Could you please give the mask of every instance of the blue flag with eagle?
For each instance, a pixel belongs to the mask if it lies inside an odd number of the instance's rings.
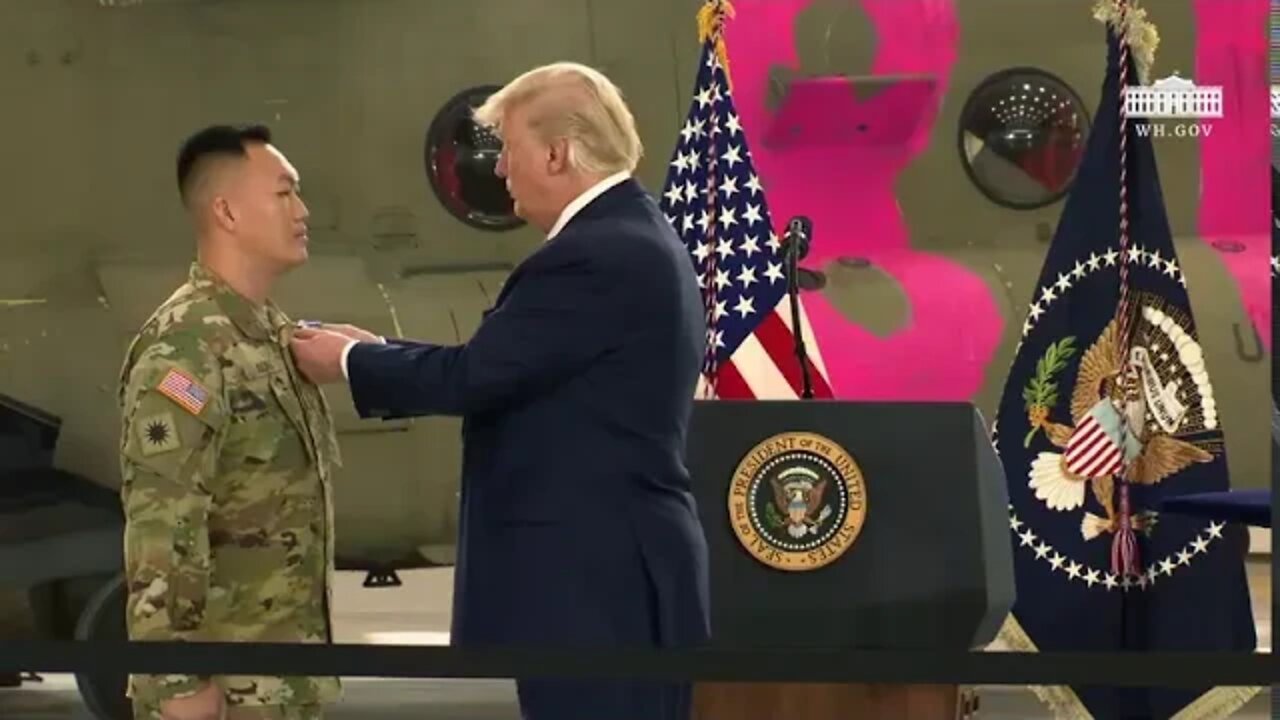
[[[1228,468],[1219,413],[1164,206],[1151,140],[1133,128],[1147,121],[1130,117],[1122,134],[1120,85],[1140,85],[1134,54],[1150,56],[1140,41],[1133,54],[1117,40],[1115,28],[1128,25],[1130,38],[1150,31],[1140,13],[1113,2],[1100,6],[1096,16],[1107,22],[1108,63],[1099,105],[1086,150],[1041,272],[997,413],[994,441],[1008,479],[1017,600],[1001,634],[1002,645],[1020,651],[1254,651],[1256,638],[1244,567],[1245,535],[1219,523],[1154,511],[1164,496],[1228,490]],[[1080,686],[1034,688],[1059,717],[1115,718],[1227,717],[1257,692],[1242,688],[1173,689]]]

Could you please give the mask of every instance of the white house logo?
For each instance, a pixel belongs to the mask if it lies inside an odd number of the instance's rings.
[[[1148,118],[1223,118],[1223,90],[1221,86],[1197,86],[1193,81],[1182,78],[1175,73],[1148,86],[1130,86],[1125,93],[1125,109],[1128,116]],[[1275,102],[1273,93],[1273,108]]]

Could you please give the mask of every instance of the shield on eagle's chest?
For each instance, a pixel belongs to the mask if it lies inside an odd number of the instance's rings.
[[[1122,444],[1124,430],[1121,417],[1109,400],[1105,398],[1094,405],[1078,425],[1067,441],[1065,456],[1066,470],[1085,479],[1117,474],[1123,467],[1124,459]]]

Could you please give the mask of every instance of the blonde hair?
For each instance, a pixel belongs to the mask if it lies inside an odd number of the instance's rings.
[[[501,118],[515,107],[529,107],[529,126],[542,141],[547,142],[563,137],[569,141],[569,163],[580,170],[596,174],[609,174],[634,171],[644,151],[633,116],[620,91],[605,75],[590,67],[573,62],[557,62],[526,71],[491,96],[473,113],[477,123],[492,127],[501,135]]]

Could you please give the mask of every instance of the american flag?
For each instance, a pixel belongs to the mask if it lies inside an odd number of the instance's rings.
[[[171,368],[166,374],[157,389],[163,394],[193,414],[199,415],[208,400],[208,392],[193,378],[178,368]]]
[[[708,309],[709,345],[699,395],[727,399],[795,399],[801,397],[802,381],[795,345],[781,243],[767,207],[764,190],[754,168],[745,135],[734,106],[726,73],[715,50],[714,37],[704,42],[695,91],[658,203],[694,258]],[[805,340],[813,398],[832,396],[816,340],[800,305],[800,323]]]

